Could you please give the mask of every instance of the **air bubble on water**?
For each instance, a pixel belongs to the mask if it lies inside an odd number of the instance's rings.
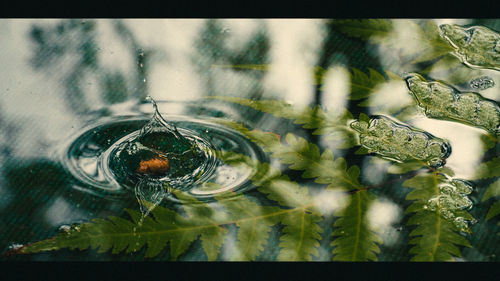
[[[17,243],[14,243],[8,246],[9,251],[10,250],[17,250],[23,247],[25,245]]]
[[[58,230],[61,232],[63,232],[67,233],[71,230],[71,226],[69,225],[61,225]]]

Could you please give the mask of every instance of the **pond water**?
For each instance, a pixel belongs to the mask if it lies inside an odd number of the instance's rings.
[[[2,49],[0,53],[0,189],[0,250],[2,260],[58,261],[219,260],[407,261],[411,260],[450,261],[497,261],[500,254],[499,200],[500,177],[498,136],[500,124],[500,20],[472,19],[389,19],[365,20],[289,19],[215,19],[121,20],[75,19],[27,20],[1,19]]]

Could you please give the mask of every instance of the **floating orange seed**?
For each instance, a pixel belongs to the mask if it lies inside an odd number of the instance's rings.
[[[162,156],[160,156],[147,160],[143,160],[141,161],[137,170],[139,173],[146,174],[160,174],[164,173],[168,171],[170,167],[169,162],[167,158]]]

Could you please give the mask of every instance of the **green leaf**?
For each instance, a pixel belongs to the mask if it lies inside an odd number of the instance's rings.
[[[484,193],[482,201],[485,201],[493,197],[498,196],[500,195],[500,180],[498,180],[494,182],[487,188],[485,193]]]
[[[349,98],[353,100],[357,100],[362,99],[367,97],[375,90],[376,90],[379,85],[386,82],[386,80],[384,76],[378,72],[370,68],[369,69],[369,75],[368,75],[361,71],[351,67],[352,71],[350,78],[350,94]]]
[[[388,168],[387,172],[391,174],[404,174],[411,171],[415,171],[418,170],[422,168],[422,163],[418,162],[409,162],[405,163],[395,163]]]
[[[335,255],[334,260],[343,260],[358,261],[377,260],[376,254],[380,252],[377,243],[382,245],[382,240],[366,223],[367,210],[370,204],[376,197],[364,189],[358,180],[361,170],[356,166],[352,166],[347,169],[347,164],[343,158],[335,159],[333,154],[330,150],[326,150],[322,153],[316,145],[308,142],[304,139],[288,133],[285,138],[287,145],[273,143],[271,157],[279,159],[281,163],[290,165],[289,169],[303,170],[302,178],[314,178],[316,183],[328,184],[328,189],[350,190],[355,192],[344,212],[337,213],[341,218],[336,221],[334,234],[337,238],[333,242]],[[300,203],[307,204],[308,202],[302,194],[306,191],[301,191],[296,188],[290,188],[289,182],[287,187],[281,184],[282,189],[295,191],[283,198],[274,198],[270,194],[269,198],[277,201],[282,205],[290,205],[287,200],[292,200],[292,205]],[[240,132],[245,134],[251,139],[256,139],[262,132],[240,128]],[[267,179],[263,172],[258,172],[255,177]],[[260,192],[270,193],[264,189],[259,188]],[[233,129],[240,126],[232,126]],[[272,185],[276,191],[276,185]],[[351,249],[355,249],[354,254]]]
[[[372,230],[368,226],[366,219],[367,212],[370,205],[376,197],[365,189],[356,193],[350,197],[350,202],[341,215],[343,215],[333,224],[336,228],[332,234],[336,239],[330,244],[335,247],[333,250],[334,256],[333,260],[338,261],[367,261],[369,260],[376,261],[380,250],[377,244],[383,244],[381,238]]]
[[[483,196],[482,201],[485,201],[489,199],[500,195],[500,180],[497,180],[491,184],[487,189]],[[490,208],[486,217],[487,221],[488,220],[497,215],[500,213],[500,201],[497,200]]]
[[[414,255],[411,260],[414,261],[446,261],[453,260],[453,257],[461,257],[461,252],[457,246],[464,246],[471,247],[470,243],[458,232],[471,232],[466,221],[473,219],[471,215],[464,210],[472,206],[472,202],[466,196],[471,193],[472,189],[466,182],[459,180],[451,179],[446,176],[435,171],[429,174],[420,174],[404,182],[403,185],[414,189],[407,196],[406,200],[416,200],[407,208],[406,213],[413,214],[408,221],[407,226],[417,226],[410,234],[411,239],[409,243],[414,245],[410,251]]]
[[[500,156],[496,157],[495,157],[490,160],[482,163],[476,168],[473,179],[485,179],[500,176]]]
[[[260,111],[273,114],[275,116],[293,120],[295,124],[300,124],[307,129],[316,129],[312,134],[319,135],[325,135],[327,140],[340,140],[339,148],[349,148],[356,145],[356,135],[346,126],[347,121],[353,118],[350,112],[346,110],[339,113],[325,112],[319,107],[297,106],[291,105],[283,101],[275,100],[261,100],[255,101],[242,98],[230,97],[210,97],[213,98],[247,106]],[[230,126],[231,124],[222,120],[216,122]]]
[[[347,35],[365,40],[369,40],[371,43],[383,45],[398,52],[403,60],[411,59],[407,62],[413,64],[432,60],[454,51],[454,48],[440,35],[439,28],[432,20],[426,21],[424,29],[415,20],[399,19],[395,20],[381,19],[365,19],[361,20],[334,20],[330,22],[336,30]],[[401,40],[400,34],[404,32],[405,40]],[[404,30],[396,27],[404,26]],[[420,48],[413,48],[416,44]]]
[[[427,117],[436,119],[453,121],[477,127],[484,129],[493,135],[497,135],[500,124],[500,109],[494,101],[484,98],[480,94],[471,92],[466,93],[462,93],[450,86],[442,82],[436,81],[427,82],[423,77],[417,74],[410,74],[407,79],[408,86],[419,106],[423,108]]]
[[[376,42],[380,41],[390,33],[393,29],[393,24],[391,20],[385,19],[356,19],[352,20],[349,19],[345,20],[333,20],[328,23],[335,28],[335,30],[353,37],[359,38],[365,40],[370,40]]]
[[[278,170],[272,169],[268,163],[261,163],[243,155],[220,152],[221,159],[232,165],[248,165],[257,171],[252,177],[253,182],[269,199],[277,201],[283,207],[263,206],[242,196],[227,198],[221,195],[216,197],[216,202],[204,203],[185,193],[174,190],[174,194],[184,202],[183,208],[188,216],[183,216],[173,211],[160,206],[151,209],[152,218],[134,210],[127,210],[132,220],[115,217],[104,219],[95,219],[88,223],[78,225],[66,233],[61,233],[50,239],[27,245],[21,249],[23,253],[29,253],[66,248],[75,249],[99,248],[98,252],[102,253],[111,250],[115,255],[125,250],[127,253],[136,252],[147,245],[146,257],[156,257],[169,243],[171,259],[175,260],[188,249],[192,242],[200,238],[203,249],[209,260],[216,260],[227,235],[225,225],[234,224],[238,227],[238,237],[232,260],[254,260],[266,246],[272,226],[281,223],[284,227],[280,239],[278,260],[291,261],[312,260],[312,256],[318,255],[319,240],[323,231],[317,223],[323,219],[322,214],[323,207],[309,195],[309,190],[290,180]]]
[[[472,77],[476,77],[480,76],[483,72],[479,69],[473,69],[463,64],[457,57],[450,53],[445,55],[439,60],[420,72],[422,74],[432,77],[445,77],[447,82],[456,85],[465,83],[469,83]]]
[[[490,208],[486,216],[486,220],[488,220],[500,214],[500,201],[496,201]]]
[[[383,158],[401,163],[408,162],[419,162],[421,166],[426,165],[433,167],[438,167],[444,164],[444,160],[449,156],[451,149],[449,143],[441,139],[408,126],[396,122],[384,116],[374,116],[369,122],[360,120],[355,121],[351,123],[351,127],[355,130],[360,133],[360,141],[362,146],[365,147],[368,153],[375,153],[379,155]],[[413,165],[412,169],[417,168]],[[365,116],[361,117],[366,120]]]
[[[426,21],[425,29],[419,28],[420,37],[423,44],[423,50],[418,56],[413,59],[412,63],[418,63],[426,61],[429,61],[454,51],[454,48],[447,43],[445,39],[442,38],[440,34],[439,27],[431,20]]]

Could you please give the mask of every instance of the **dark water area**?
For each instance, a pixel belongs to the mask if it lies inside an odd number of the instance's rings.
[[[79,19],[27,20],[0,19],[1,44],[0,65],[0,259],[19,261],[117,261],[296,260],[407,261],[432,256],[432,260],[463,261],[498,261],[500,254],[498,215],[498,130],[500,123],[500,49],[499,20],[452,19],[399,20],[255,19],[227,19],[111,20]],[[58,244],[35,244],[56,236],[75,235],[75,246],[83,240],[78,232],[97,237],[94,244],[74,250],[63,237]],[[87,230],[87,223],[100,224],[105,219],[118,218],[113,225]],[[409,86],[407,77],[422,77],[417,86]],[[39,245],[30,253],[20,253],[31,245]],[[428,256],[425,247],[434,245],[434,252]],[[188,243],[174,235],[179,230]],[[284,145],[294,146],[292,153]]]

